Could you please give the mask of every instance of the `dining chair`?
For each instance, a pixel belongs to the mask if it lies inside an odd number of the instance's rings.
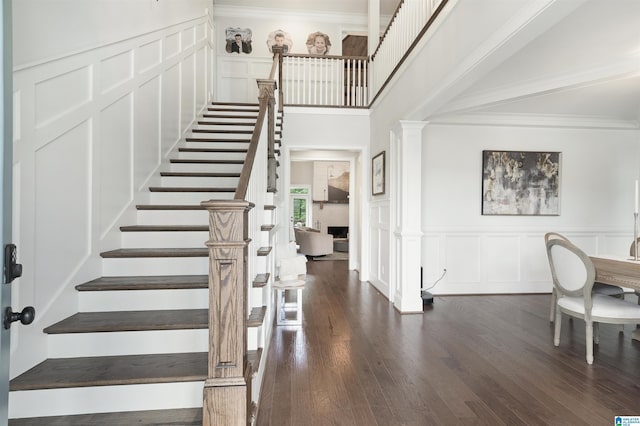
[[[592,291],[592,292],[614,297],[624,298],[625,291],[622,287],[595,282]],[[553,322],[555,317],[556,297],[556,292],[555,287],[552,290],[550,306],[550,312],[549,321]],[[545,245],[549,240],[558,239],[570,242],[570,240],[565,236],[556,232],[549,232],[545,234]],[[638,303],[640,305],[640,298]]]
[[[586,359],[588,364],[593,364],[593,343],[599,343],[598,330],[598,323],[624,324],[640,322],[640,305],[622,299],[610,297],[597,293],[592,293],[596,273],[592,262],[588,255],[570,242],[559,238],[549,239],[546,245],[547,254],[551,270],[554,287],[557,295],[556,302],[554,332],[554,345],[559,347],[562,313],[578,318],[582,318],[585,322]]]

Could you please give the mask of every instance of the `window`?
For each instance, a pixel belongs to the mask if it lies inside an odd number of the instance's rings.
[[[290,186],[290,198],[292,211],[291,214],[293,226],[310,226],[311,222],[311,212],[310,187],[307,185],[302,185],[298,186]]]

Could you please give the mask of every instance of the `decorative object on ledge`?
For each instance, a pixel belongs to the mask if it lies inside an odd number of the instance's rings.
[[[482,215],[559,215],[559,200],[560,152],[490,151],[483,151]]]
[[[372,195],[381,195],[385,193],[385,151],[383,151],[372,158]]]
[[[279,46],[283,48],[282,53],[285,54],[289,53],[293,45],[292,39],[290,34],[280,29],[273,31],[268,35],[267,41],[267,45],[270,52],[273,53],[273,46]]]
[[[250,54],[252,51],[252,30],[248,28],[230,27],[225,29],[225,38],[226,44],[225,49],[227,53],[241,53]]]

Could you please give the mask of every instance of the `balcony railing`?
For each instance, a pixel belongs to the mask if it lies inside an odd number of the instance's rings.
[[[293,55],[285,55],[283,62],[283,81],[284,105],[314,105],[348,107],[368,107],[368,63],[366,57],[324,56]]]
[[[370,59],[363,57],[335,56],[284,55],[282,70],[283,105],[354,107],[368,107],[385,86],[434,21],[448,0],[402,0],[383,36],[377,49]]]

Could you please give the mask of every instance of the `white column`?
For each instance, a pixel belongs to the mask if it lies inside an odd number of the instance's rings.
[[[380,0],[368,0],[368,56],[374,55],[373,54],[378,45],[380,36]]]
[[[415,313],[424,311],[420,289],[421,248],[422,244],[422,195],[421,188],[422,178],[421,174],[422,158],[422,130],[426,122],[416,121],[400,121],[399,125],[393,130],[392,145],[392,178],[396,181],[391,194],[392,204],[392,254],[391,258],[393,297],[394,306],[402,313]]]

